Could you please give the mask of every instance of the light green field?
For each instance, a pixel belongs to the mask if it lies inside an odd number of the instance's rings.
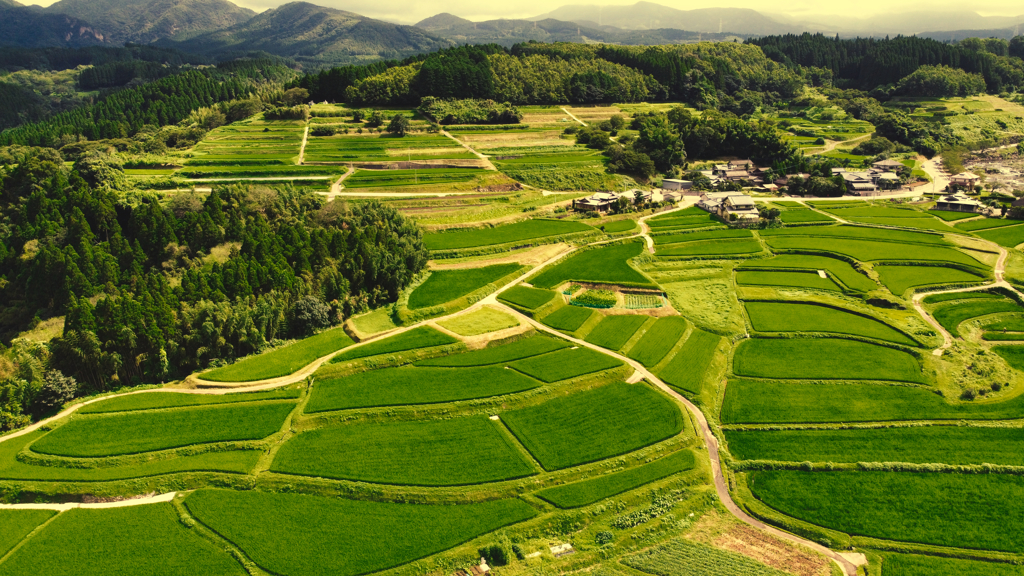
[[[353,342],[340,326],[317,335],[260,355],[248,357],[230,365],[203,373],[199,376],[204,380],[222,382],[246,382],[274,378],[291,374],[306,366],[319,358],[351,345]]]
[[[984,277],[955,268],[935,266],[916,266],[878,265],[874,268],[879,274],[879,279],[894,295],[901,296],[910,288],[933,285],[970,285],[986,282]]]
[[[661,256],[725,256],[755,254],[763,251],[762,245],[756,240],[736,240],[732,241],[713,241],[682,244],[674,244],[657,250],[657,254]]]
[[[497,297],[500,300],[527,310],[534,310],[553,300],[557,294],[553,291],[519,285],[506,290]]]
[[[911,382],[925,382],[925,378],[917,359],[907,352],[857,341],[821,338],[807,339],[773,339],[753,338],[745,340],[738,345],[734,357],[734,371],[737,375],[762,378],[807,379],[889,380]]]
[[[449,250],[528,241],[549,237],[593,231],[593,228],[581,222],[535,219],[491,228],[483,228],[461,229],[424,235],[424,246],[430,250]]]
[[[657,364],[669,353],[685,332],[689,324],[684,318],[677,316],[669,316],[658,319],[629,351],[629,357],[640,362],[645,366],[649,368]]]
[[[846,334],[878,339],[913,346],[918,343],[907,335],[876,319],[850,311],[811,303],[781,302],[751,302],[744,303],[748,316],[754,329],[761,332],[813,332]]]
[[[936,556],[887,553],[883,555],[883,576],[931,576],[941,574],[961,576],[1019,576],[1024,575],[1024,567],[1019,565],[997,562],[989,562],[974,560],[966,560]]]
[[[44,510],[0,510],[0,558],[12,549],[34,529],[56,514],[56,511]]]
[[[1012,248],[1024,243],[1024,226],[1010,226],[986,230],[981,230],[975,233],[978,236],[1008,248]]]
[[[706,376],[706,372],[714,358],[714,354],[722,338],[717,335],[694,328],[681,349],[657,375],[674,388],[689,392],[693,394],[700,394]]]
[[[419,361],[415,366],[460,367],[484,366],[510,362],[570,347],[568,342],[543,335],[535,335],[530,337],[519,339],[509,343],[487,347],[482,349],[436,358]]]
[[[684,538],[677,538],[661,545],[627,557],[623,561],[626,565],[639,571],[660,576],[687,576],[691,575],[712,576],[784,576],[788,573],[770,568],[743,555],[713,547]]]
[[[932,314],[935,319],[954,336],[961,336],[959,325],[971,319],[996,313],[1018,313],[1024,311],[1024,309],[1015,302],[1008,299],[994,300],[982,299],[980,300],[970,300],[945,304],[935,309]]]
[[[513,368],[545,383],[550,383],[577,377],[621,366],[622,362],[614,358],[587,348],[577,348],[575,349],[565,349],[543,355],[518,360],[508,365]]]
[[[964,253],[948,247],[911,244],[883,241],[805,237],[770,237],[767,244],[774,250],[808,250],[837,253],[865,262],[892,260],[901,261],[950,262],[961,264],[981,270],[988,268],[980,262]]]
[[[468,313],[438,322],[440,326],[462,336],[469,337],[514,327],[521,325],[519,320],[504,312],[488,307],[483,307]]]
[[[773,258],[757,260],[749,260],[742,263],[738,269],[743,270],[772,269],[785,270],[790,269],[818,271],[816,270],[825,270],[829,276],[837,279],[849,288],[856,291],[865,292],[877,289],[878,285],[865,275],[857,271],[848,262],[835,258],[798,254],[782,254]]]
[[[804,272],[781,271],[741,270],[736,273],[736,284],[742,286],[772,286],[837,291],[841,291],[840,286],[828,278],[821,278],[817,272],[810,271]]]
[[[565,306],[545,316],[542,320],[543,323],[558,330],[569,332],[573,332],[579,329],[583,324],[587,322],[595,312],[589,308],[574,306]]]
[[[408,304],[409,308],[415,310],[446,303],[467,295],[491,283],[511,274],[522,267],[517,264],[500,264],[479,268],[444,270],[433,271],[428,279],[410,294]]]
[[[378,355],[395,353],[410,350],[452,344],[456,344],[458,340],[428,326],[420,326],[420,327],[364,345],[342,353],[334,357],[330,362],[334,363]]]
[[[641,315],[608,315],[586,336],[585,341],[612,350],[620,350],[626,343],[646,321],[648,317]]]
[[[78,410],[77,414],[106,413],[218,404],[226,404],[240,402],[251,402],[268,400],[294,399],[299,397],[301,391],[297,388],[285,388],[261,392],[243,392],[213,395],[207,394],[192,394],[176,392],[151,392],[127,395],[100,401],[85,406]]]

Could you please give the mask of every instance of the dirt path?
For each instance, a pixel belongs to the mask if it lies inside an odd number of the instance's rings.
[[[97,509],[118,508],[151,504],[172,501],[177,493],[171,492],[165,494],[98,503],[38,503],[16,504],[0,504],[0,510],[53,510],[61,512],[72,509]]]
[[[301,166],[304,162],[304,156],[305,150],[308,140],[309,128],[308,124],[305,128],[303,137],[300,148],[299,158],[297,163]]]
[[[655,250],[653,239],[650,235],[651,232],[649,227],[646,223],[647,220],[655,216],[660,216],[669,213],[680,211],[695,205],[693,202],[684,201],[684,202],[669,210],[658,212],[639,218],[637,222],[641,229],[640,236],[644,238],[649,253],[654,254]]]
[[[491,162],[487,156],[479,152],[450,133],[443,129],[440,133],[457,143],[465,149],[479,158],[485,165],[484,167],[486,170],[497,171],[497,169]]]
[[[871,134],[868,134],[863,136],[849,140],[841,140],[837,141],[831,140],[826,140],[826,144],[823,149],[809,155],[820,155],[835,150],[840,145],[853,143],[870,138]]]
[[[581,125],[584,126],[588,126],[585,122],[581,120],[572,113],[565,107],[561,107],[562,110],[575,121]]]

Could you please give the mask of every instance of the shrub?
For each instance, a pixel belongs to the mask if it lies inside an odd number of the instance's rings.
[[[603,545],[609,543],[613,541],[614,537],[612,533],[608,531],[601,531],[596,534],[595,538],[597,545]]]
[[[43,383],[35,400],[35,404],[44,412],[58,408],[75,397],[78,387],[76,380],[74,378],[66,376],[58,370],[50,370],[45,375]]]
[[[506,552],[501,546],[495,545],[491,545],[478,550],[478,554],[485,559],[490,566],[504,566],[508,564],[508,560]]]
[[[570,300],[573,305],[594,308],[613,308],[617,302],[617,297],[615,292],[607,290],[588,290]]]
[[[337,133],[337,129],[332,126],[316,126],[311,129],[310,134],[313,136],[332,136]]]

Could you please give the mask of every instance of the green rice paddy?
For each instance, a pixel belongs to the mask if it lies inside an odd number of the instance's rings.
[[[695,466],[694,454],[687,449],[634,468],[599,476],[578,482],[553,487],[536,492],[537,496],[561,508],[574,508],[588,505],[633,489],[685,470],[691,469]]]
[[[622,362],[614,358],[587,348],[574,348],[561,350],[540,356],[536,356],[512,362],[509,366],[543,382],[550,383],[577,377],[622,366]]]
[[[694,328],[681,349],[658,374],[660,378],[674,388],[695,394],[700,394],[707,371],[714,357],[715,352],[721,340],[720,336]]]
[[[374,356],[430,347],[454,344],[460,341],[428,326],[420,326],[420,327],[364,345],[342,353],[334,357],[331,361],[333,363]]]
[[[458,367],[465,367],[482,366],[505,363],[570,347],[568,342],[543,335],[536,335],[516,340],[509,343],[497,345],[458,354],[419,361],[415,366]]]
[[[548,237],[594,231],[594,228],[580,222],[554,220],[534,219],[511,224],[488,228],[461,229],[424,235],[424,246],[430,250],[450,250],[530,241]]]
[[[588,308],[573,306],[564,306],[542,318],[543,323],[556,329],[568,332],[573,332],[577,330],[592,317],[591,316],[597,313]]]
[[[925,378],[917,359],[909,353],[887,347],[855,341],[825,338],[799,339],[773,339],[753,338],[741,342],[735,350],[733,370],[737,375],[761,378],[810,379],[888,380],[910,382],[925,382]]]
[[[351,345],[354,341],[339,327],[259,355],[248,357],[230,365],[203,373],[199,376],[204,380],[220,382],[246,382],[286,376],[299,370],[321,357],[325,356]]]
[[[498,299],[500,300],[527,310],[534,310],[554,299],[556,295],[554,291],[518,285],[499,293]]]
[[[648,316],[640,315],[608,315],[584,338],[588,342],[612,350],[620,350],[626,343],[647,320]]]
[[[444,270],[434,270],[425,282],[419,286],[410,294],[408,304],[409,308],[415,310],[446,303],[467,295],[513,273],[521,268],[518,264],[500,264],[479,268]]]
[[[918,344],[907,335],[878,320],[863,314],[828,306],[811,303],[783,302],[757,302],[751,301],[744,304],[754,330],[762,332],[816,332],[845,334],[877,339],[912,346]]]
[[[985,278],[977,274],[950,267],[930,266],[877,265],[875,268],[883,285],[891,291],[894,295],[901,296],[909,289],[923,286],[936,285],[970,285],[985,282]]]
[[[618,284],[648,287],[653,287],[651,281],[628,264],[629,260],[641,254],[646,246],[641,242],[630,242],[628,243],[601,247],[583,251],[545,269],[530,281],[536,286],[543,288],[553,288],[567,281],[573,281]]]
[[[648,368],[655,366],[667,355],[687,330],[689,324],[684,318],[676,316],[660,317],[645,333],[629,351],[628,356],[632,359],[639,361]]]

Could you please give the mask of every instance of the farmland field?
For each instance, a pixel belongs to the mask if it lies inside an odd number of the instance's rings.
[[[393,336],[370,343],[340,354],[334,357],[331,362],[340,362],[377,355],[386,354],[422,348],[438,346],[457,343],[458,340],[428,326],[422,326]]]
[[[556,329],[568,332],[573,332],[579,329],[595,312],[588,308],[573,306],[565,306],[542,318],[543,323]]]
[[[694,328],[683,346],[679,351],[660,372],[658,376],[671,386],[695,394],[700,394],[706,373],[722,337]]]
[[[1009,226],[992,229],[976,231],[976,235],[1005,247],[1012,248],[1024,242],[1024,226]]]
[[[548,354],[523,359],[512,362],[509,366],[543,382],[550,383],[610,369],[622,365],[621,361],[588,348],[562,349]]]
[[[1003,346],[994,346],[991,350],[1001,357],[1013,368],[1019,371],[1024,371],[1024,346],[1008,345]]]
[[[822,278],[814,271],[801,272],[779,271],[739,270],[736,274],[736,283],[741,286],[772,286],[817,289],[822,290],[841,291],[840,286],[828,278]]]
[[[286,388],[260,392],[243,392],[218,395],[206,395],[166,392],[151,392],[118,397],[93,403],[83,407],[76,413],[83,414],[120,412],[216,404],[225,404],[239,402],[250,402],[266,400],[294,399],[299,397],[300,391],[295,388]]]
[[[877,289],[878,285],[869,278],[856,270],[848,262],[835,258],[798,254],[783,254],[767,259],[744,261],[738,269],[742,270],[765,269],[773,269],[784,270],[788,269],[825,270],[831,276],[836,278],[850,289],[857,291],[865,292]]]
[[[961,264],[980,269],[986,268],[983,264],[970,256],[948,247],[867,240],[805,237],[786,237],[772,236],[767,239],[768,246],[774,250],[809,250],[838,253],[863,262],[886,260],[909,261],[948,262]]]
[[[389,170],[358,170],[343,181],[346,189],[396,188],[406,186],[419,186],[437,184],[448,184],[469,182],[488,173],[484,170],[475,168],[430,168],[432,169],[408,170],[403,169]]]
[[[647,320],[647,316],[631,315],[611,315],[606,317],[584,338],[588,342],[612,350],[620,350],[626,343]]]
[[[969,218],[974,218],[978,216],[978,214],[970,212],[947,211],[931,209],[927,211],[927,213],[948,222],[954,222]],[[954,227],[965,230],[970,230],[970,228],[964,227],[954,224]]]
[[[671,350],[687,330],[688,323],[684,318],[676,316],[671,316],[658,319],[629,351],[629,357],[640,362],[645,366],[649,368],[659,363]]]
[[[737,375],[764,378],[813,379],[889,380],[911,382],[925,382],[918,360],[909,353],[877,345],[855,341],[823,338],[803,339],[772,339],[754,338],[743,341],[737,346],[734,358],[734,371]]]
[[[643,384],[614,383],[592,390],[555,398],[539,405],[503,413],[501,419],[546,470],[556,470],[624,454],[678,434],[683,430],[684,417],[675,404],[666,397]]]
[[[460,229],[438,233],[424,234],[424,247],[430,250],[449,250],[529,241],[541,238],[594,231],[593,228],[580,222],[568,221],[534,219],[521,222],[489,228]]]
[[[575,281],[620,284],[636,286],[654,287],[647,278],[628,264],[628,260],[640,255],[646,246],[640,242],[630,242],[623,244],[600,247],[579,253],[547,268],[530,280],[535,286],[543,288],[553,288],[569,280]]]
[[[498,299],[528,310],[534,310],[554,299],[556,295],[554,291],[518,285],[504,291],[499,294]]]
[[[0,566],[0,574],[7,576],[80,576],[102,576],[114,574],[128,574],[144,576],[188,576],[196,574],[209,574],[245,576],[246,572],[232,555],[186,528],[169,502],[139,506],[107,509],[74,509],[64,512],[28,541]]]
[[[834,222],[835,220],[829,216],[813,210],[790,209],[781,212],[779,218],[782,222],[788,224],[814,222]]]
[[[848,311],[822,305],[791,302],[752,302],[744,303],[752,325],[755,330],[763,332],[819,332],[847,334],[889,341],[907,345],[916,345],[915,341],[903,333],[878,320]]]
[[[698,574],[702,576],[784,576],[788,573],[770,568],[743,555],[719,549],[683,538],[678,538],[654,548],[626,557],[623,562],[636,570],[659,576],[688,576],[692,574]]]
[[[667,234],[652,236],[655,246],[666,244],[671,244],[704,240],[747,238],[753,238],[752,232],[745,229],[729,229],[729,230]]]
[[[980,219],[957,223],[954,226],[958,229],[969,232],[992,229],[1021,224],[1022,222],[1018,220],[1013,220],[993,218],[982,218]]]
[[[572,508],[585,506],[603,499],[608,498],[693,467],[695,463],[693,453],[689,451],[680,451],[652,462],[630,469],[600,476],[577,482],[545,489],[537,492],[537,496],[561,508]]]
[[[535,469],[517,449],[505,431],[499,429],[499,424],[481,416],[438,421],[352,424],[308,431],[292,438],[282,446],[271,467],[273,472],[391,484],[434,486],[463,485],[517,478],[535,474]]]
[[[289,375],[304,367],[319,358],[351,345],[354,341],[339,327],[321,333],[317,335],[256,356],[250,356],[228,366],[202,373],[200,377],[204,380],[222,382],[238,382],[259,380]]]
[[[978,290],[979,291],[945,293],[935,294],[924,297],[922,301],[927,304],[933,304],[958,300],[978,300],[985,299],[989,300],[1002,299],[1006,297],[1000,294]]]
[[[40,453],[76,457],[98,457],[154,451],[203,443],[262,439],[278,431],[287,415],[296,407],[294,402],[279,401],[252,405],[235,404],[176,409],[171,411],[151,413],[137,412],[73,417],[71,421],[43,437],[32,445],[32,450]]]
[[[922,218],[917,217],[905,218],[867,217],[855,217],[850,219],[851,222],[888,226],[894,226],[927,230],[950,233],[954,233],[959,231],[942,221],[930,217],[926,217]]]
[[[442,506],[385,503],[293,494],[204,489],[191,494],[185,501],[188,508],[199,520],[238,546],[259,566],[278,574],[303,574],[313,576],[353,576],[397,566],[447,549],[485,533],[531,518],[537,514],[531,506],[518,499],[488,501],[480,503]]]
[[[725,256],[754,254],[764,251],[761,243],[756,240],[736,240],[734,241],[720,241],[698,242],[683,244],[676,244],[657,250],[657,254],[661,256]]]
[[[502,395],[526,390],[540,386],[540,382],[499,366],[484,367],[455,369],[424,367],[420,368],[404,367],[365,371],[339,378],[321,378],[316,380],[312,395],[306,407],[306,412],[318,412],[370,407],[438,403]]]
[[[895,295],[900,296],[910,288],[932,285],[970,285],[985,282],[985,278],[975,274],[951,267],[925,266],[877,265],[874,269],[878,272],[881,283]]]
[[[1019,576],[1024,575],[1024,568],[1018,565],[995,562],[989,562],[921,555],[885,553],[883,564],[883,576],[928,576],[940,574],[947,574],[961,576]]]
[[[521,339],[505,344],[443,357],[424,360],[417,362],[416,366],[461,367],[483,366],[508,362],[542,354],[569,347],[568,342],[543,335],[537,335]]]
[[[890,242],[925,244],[939,246],[947,246],[951,245],[941,235],[922,232],[909,231],[852,225],[841,225],[837,226],[823,226],[771,229],[759,231],[760,235],[764,237],[804,237],[827,238],[841,238]]]
[[[410,309],[419,309],[446,303],[467,295],[487,285],[513,273],[521,268],[518,264],[501,264],[477,268],[432,271],[430,277],[410,294],[408,305]]]
[[[0,510],[0,558],[20,542],[30,532],[54,515],[55,511],[45,510]]]
[[[514,327],[521,325],[519,320],[508,314],[490,307],[485,306],[469,313],[445,320],[439,321],[438,325],[461,336],[474,336]]]
[[[933,311],[932,316],[954,336],[960,336],[959,325],[967,320],[991,314],[1010,312],[1020,312],[1024,311],[1017,303],[1007,299],[1002,300],[969,300],[964,302],[945,304]]]
[[[778,472],[752,472],[749,483],[754,494],[768,505],[782,512],[813,523],[852,534],[929,544],[1012,552],[1024,552],[1024,477],[998,474],[953,474],[894,472]]]

